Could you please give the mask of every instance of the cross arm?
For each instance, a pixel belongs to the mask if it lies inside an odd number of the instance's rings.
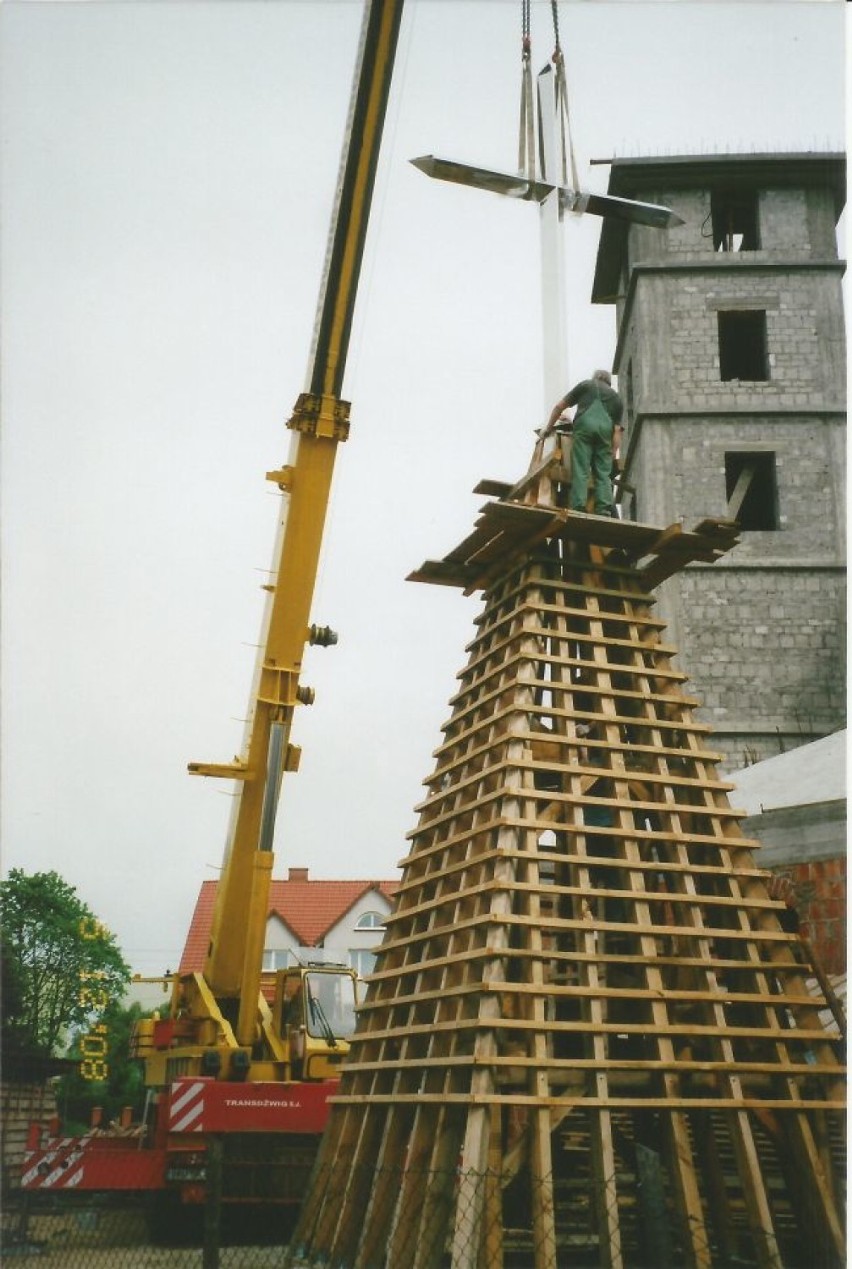
[[[540,180],[530,180],[522,175],[500,172],[434,156],[428,155],[410,160],[413,165],[430,177],[485,190],[526,201],[543,202],[555,189],[559,191],[560,209],[582,213],[586,212],[603,217],[612,217],[633,223],[665,228],[684,223],[682,218],[664,206],[609,195],[577,191]]]

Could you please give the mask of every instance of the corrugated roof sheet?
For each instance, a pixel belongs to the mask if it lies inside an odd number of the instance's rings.
[[[318,946],[328,931],[368,892],[377,891],[390,901],[398,887],[399,882],[384,880],[349,880],[273,879],[270,888],[269,915],[277,915],[292,932],[298,945],[308,947]],[[202,883],[179,967],[179,973],[197,972],[203,968],[211,931],[218,881],[214,880]]]

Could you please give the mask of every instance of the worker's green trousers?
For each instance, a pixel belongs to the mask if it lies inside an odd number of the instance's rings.
[[[572,442],[572,472],[570,502],[571,510],[585,511],[590,470],[594,476],[594,512],[599,515],[611,515],[613,500],[611,475],[613,459],[612,448],[613,422],[603,405],[596,400],[574,420]]]

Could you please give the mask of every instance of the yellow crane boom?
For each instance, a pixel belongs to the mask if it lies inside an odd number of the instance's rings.
[[[273,864],[272,837],[282,774],[297,769],[299,752],[289,741],[295,708],[311,696],[299,683],[306,642],[334,642],[335,635],[310,627],[310,613],[337,446],[349,433],[349,406],[340,395],[403,4],[403,0],[372,0],[366,5],[325,268],[306,383],[286,427],[293,432],[287,465],[266,475],[282,489],[282,512],[273,563],[273,579],[266,610],[242,756],[231,764],[190,763],[191,773],[231,778],[237,782],[237,795],[230,823],[203,980],[240,1046],[250,1046],[257,1040],[259,995],[270,878]]]

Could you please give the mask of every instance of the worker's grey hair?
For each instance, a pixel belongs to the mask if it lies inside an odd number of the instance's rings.
[[[609,371],[604,369],[594,370],[593,379],[602,381],[611,386],[611,375]]]

